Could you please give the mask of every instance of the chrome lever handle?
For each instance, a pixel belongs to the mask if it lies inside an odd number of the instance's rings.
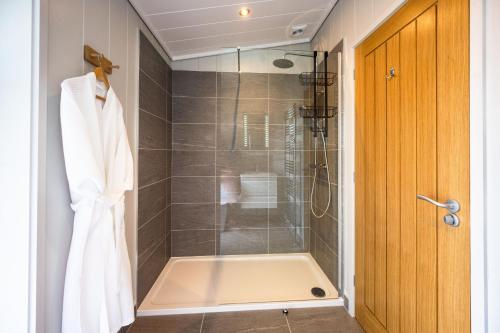
[[[460,205],[458,201],[452,199],[448,200],[444,203],[441,203],[434,200],[423,195],[417,194],[417,198],[426,201],[439,207],[447,209],[449,213],[453,214],[457,213],[460,209]]]

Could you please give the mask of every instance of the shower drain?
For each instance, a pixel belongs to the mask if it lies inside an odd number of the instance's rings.
[[[325,297],[326,295],[325,291],[322,288],[318,287],[313,287],[311,290],[312,295],[316,297],[321,298]]]

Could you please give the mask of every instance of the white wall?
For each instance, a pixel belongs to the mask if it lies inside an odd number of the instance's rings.
[[[344,183],[344,274],[343,278],[345,291],[345,295],[349,298],[349,311],[353,316],[355,299],[353,282],[355,249],[354,238],[354,141],[355,134],[354,121],[354,72],[355,58],[354,47],[404,3],[404,0],[339,0],[312,42],[312,48],[316,50],[330,51],[338,44],[343,41],[343,62],[344,66],[343,75],[344,109]]]
[[[83,61],[83,45],[88,44],[104,54],[120,67],[110,78],[111,83],[122,103],[125,110],[128,133],[133,152],[136,152],[135,145],[137,141],[138,71],[139,29],[146,33],[162,55],[169,61],[162,49],[158,46],[145,26],[126,0],[42,0],[48,8],[47,28],[48,32],[47,58],[47,96],[46,191],[46,199],[45,294],[43,306],[45,321],[45,332],[60,332],[63,290],[66,262],[71,238],[73,219],[63,157],[59,114],[60,92],[60,84],[64,79],[81,75],[91,70],[90,66]],[[127,241],[133,269],[135,287],[136,247],[136,194],[131,193],[126,196],[126,207]]]
[[[30,307],[30,262],[31,178],[31,165],[32,161],[31,148],[32,104],[32,26],[33,4],[28,0],[8,0],[0,2],[0,31],[4,47],[0,53],[0,65],[2,69],[0,81],[0,182],[2,189],[0,193],[0,223],[2,230],[0,234],[0,260],[2,267],[0,278],[2,301],[0,301],[0,332],[28,332],[29,323],[28,319]]]

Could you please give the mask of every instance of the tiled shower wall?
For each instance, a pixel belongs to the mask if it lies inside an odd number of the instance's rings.
[[[285,175],[285,153],[286,117],[288,109],[295,103],[302,105],[304,93],[297,75],[286,74],[173,71],[173,150],[172,173],[172,256],[251,254],[295,252],[307,252],[309,248],[309,218],[303,215],[308,213],[304,186],[309,182],[300,170],[298,203],[300,216],[299,225],[290,223],[290,206]],[[303,150],[304,140],[300,139],[297,153],[301,159],[302,167],[309,162],[303,160],[309,155]]]
[[[138,270],[137,291],[138,305],[142,301],[166,263],[170,257],[171,246],[170,235],[171,216],[170,183],[171,179],[170,164],[172,154],[171,147],[171,121],[172,117],[171,96],[171,90],[172,72],[169,66],[158,53],[145,36],[141,34],[140,39],[139,104],[139,131],[138,210]]]
[[[342,148],[339,142],[339,121],[341,114],[337,113],[335,117],[328,120],[328,127],[329,131],[326,140],[327,155],[330,174],[331,202],[329,208],[324,217],[316,218],[311,212],[311,235],[311,243],[310,252],[333,284],[339,290],[339,282],[338,278],[339,274],[338,258],[339,248],[339,224],[340,216],[338,207],[339,197],[339,188],[340,180],[338,159]],[[325,170],[321,169],[318,173],[316,184],[315,194],[313,198],[313,205],[317,213],[322,213],[328,202],[328,180]],[[338,82],[336,79],[333,85],[328,87],[328,106],[338,106]],[[328,70],[337,73],[337,54],[331,52],[328,59]],[[318,164],[324,162],[323,144],[320,136],[318,134],[317,141],[317,157]],[[314,141],[311,139],[311,160],[314,164]],[[319,105],[323,105],[322,94],[320,93]],[[323,64],[321,63],[318,68],[322,70]],[[311,178],[315,170],[311,169]],[[325,89],[322,86],[319,90]]]

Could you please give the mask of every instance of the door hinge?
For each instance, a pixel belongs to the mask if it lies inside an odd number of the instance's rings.
[[[353,275],[353,286],[356,286],[356,277],[357,276]]]
[[[356,71],[354,68],[353,73],[353,80],[357,79],[356,78]]]

